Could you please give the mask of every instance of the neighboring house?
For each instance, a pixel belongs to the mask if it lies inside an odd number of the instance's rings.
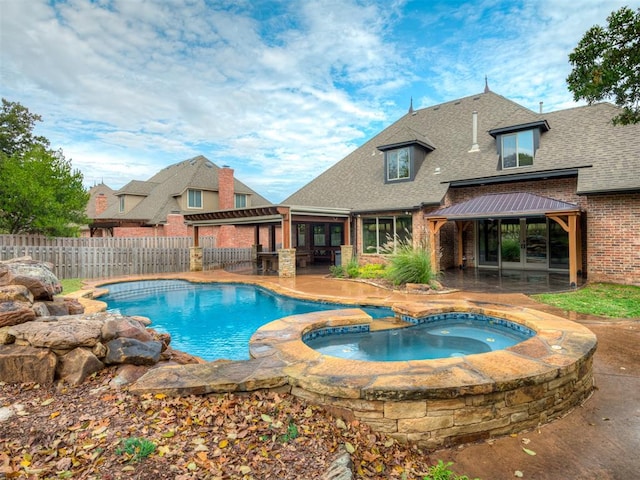
[[[338,250],[341,242],[350,246],[361,262],[379,261],[385,244],[393,237],[429,240],[434,247],[433,261],[439,269],[467,267],[567,272],[573,286],[581,274],[590,280],[640,284],[640,125],[614,126],[610,120],[620,111],[613,105],[604,103],[545,113],[534,112],[485,88],[484,93],[409,112],[285,200],[280,207],[284,247],[311,251]],[[214,214],[198,216],[200,228],[220,221]]]
[[[103,213],[107,208],[116,204],[118,200],[114,193],[114,190],[102,182],[99,184],[95,185],[89,189],[89,193],[90,197],[85,210],[86,215],[90,219],[94,219],[99,215]],[[102,231],[94,230],[87,226],[87,227],[81,229],[82,236],[94,236],[95,233],[103,233]]]
[[[96,202],[92,207],[95,214],[89,227],[92,236],[136,237],[171,236],[192,236],[192,230],[185,224],[184,215],[204,211],[231,210],[241,208],[271,205],[271,203],[246,185],[235,178],[233,170],[227,166],[220,168],[203,156],[198,156],[166,167],[146,181],[133,180],[119,190],[112,193],[116,200],[101,210]],[[201,236],[216,236],[216,247],[230,246],[247,247],[256,243],[253,229],[229,226],[199,230]],[[95,195],[96,201],[102,197]]]

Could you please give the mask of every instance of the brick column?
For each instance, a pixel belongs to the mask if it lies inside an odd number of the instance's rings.
[[[282,249],[278,250],[278,260],[279,276],[283,278],[292,278],[296,276],[296,249],[294,248],[292,249]]]

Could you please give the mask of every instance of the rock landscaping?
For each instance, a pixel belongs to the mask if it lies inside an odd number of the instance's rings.
[[[193,363],[199,360],[170,349],[170,335],[158,333],[147,327],[150,322],[145,317],[119,315],[106,312],[87,313],[78,299],[61,297],[62,287],[52,270],[52,265],[26,257],[0,262],[0,381],[10,383],[30,383],[47,384],[59,380],[75,385],[81,384],[86,377],[99,371],[109,365],[153,366],[161,361],[173,361],[177,363]]]

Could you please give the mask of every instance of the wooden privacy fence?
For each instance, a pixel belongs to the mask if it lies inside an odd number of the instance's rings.
[[[188,237],[167,237],[115,238],[109,237],[51,238],[40,236],[12,235],[0,235],[0,261],[25,256],[29,256],[36,260],[51,263],[55,274],[59,279],[74,278],[98,278],[127,275],[181,272],[188,271],[190,267],[190,248],[193,241]],[[203,269],[209,269],[251,261],[251,248],[215,248],[215,237],[201,237],[199,241],[203,249]]]

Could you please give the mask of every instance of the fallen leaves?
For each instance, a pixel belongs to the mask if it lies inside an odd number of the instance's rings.
[[[135,396],[109,386],[114,370],[106,369],[80,386],[59,388],[36,385],[0,385],[0,407],[7,406],[17,413],[0,428],[0,475],[9,478],[101,478],[105,480],[120,478],[159,479],[167,478],[183,480],[199,478],[272,478],[285,479],[316,478],[322,475],[336,455],[346,451],[350,453],[359,478],[382,479],[420,479],[430,463],[429,457],[421,450],[400,445],[391,438],[373,432],[358,422],[334,417],[320,408],[289,395],[270,392],[181,397],[168,397],[163,394]],[[123,447],[123,440],[132,438],[153,443],[156,449],[137,463],[128,463],[134,453],[117,455]]]

